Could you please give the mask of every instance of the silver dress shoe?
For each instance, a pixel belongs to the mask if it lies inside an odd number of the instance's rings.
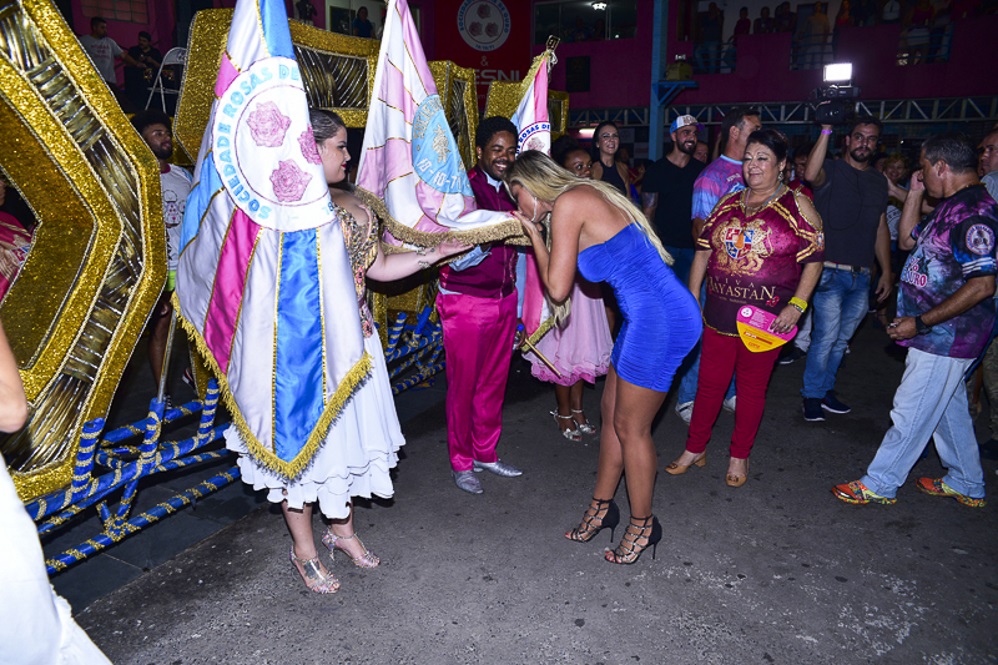
[[[497,461],[492,463],[485,463],[475,460],[473,463],[473,469],[476,473],[485,470],[497,475],[504,477],[514,477],[522,475],[522,471],[514,466],[497,459]]]
[[[463,471],[459,472],[452,472],[455,483],[458,488],[464,491],[474,494],[482,494],[484,491],[479,480],[472,471]]]

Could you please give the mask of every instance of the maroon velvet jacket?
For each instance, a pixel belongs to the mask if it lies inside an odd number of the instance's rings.
[[[493,244],[485,259],[477,265],[461,271],[455,271],[446,266],[440,270],[440,286],[448,291],[484,298],[501,298],[515,292],[517,251],[514,247],[502,244]],[[470,183],[479,209],[498,211],[514,211],[516,207],[505,188],[501,186],[498,191],[490,184],[485,173],[477,165],[468,172]]]

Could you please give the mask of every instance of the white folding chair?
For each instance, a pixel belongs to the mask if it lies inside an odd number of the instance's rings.
[[[150,92],[145,108],[148,109],[152,99],[158,90],[160,94],[163,111],[166,112],[166,104],[165,99],[166,95],[179,95],[179,84],[177,88],[169,88],[165,87],[163,77],[164,68],[176,65],[186,65],[187,49],[180,47],[173,47],[164,56],[156,75],[152,87],[149,88]]]

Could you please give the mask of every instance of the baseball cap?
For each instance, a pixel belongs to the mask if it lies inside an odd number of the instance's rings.
[[[702,128],[702,127],[694,116],[690,115],[679,115],[672,123],[670,127],[670,134],[684,127],[694,125],[699,132]]]

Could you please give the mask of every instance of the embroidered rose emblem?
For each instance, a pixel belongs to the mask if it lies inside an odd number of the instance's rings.
[[[247,121],[253,139],[258,147],[278,147],[283,144],[286,132],[291,123],[291,119],[281,113],[276,104],[272,102],[265,102],[257,105],[255,109],[249,114]]]
[[[279,161],[279,167],[273,171],[270,178],[277,199],[282,202],[295,202],[301,199],[312,177],[311,175],[305,172],[292,160]]]
[[[535,136],[528,139],[524,147],[524,150],[533,150],[544,151],[546,147],[544,142],[539,136]]]
[[[314,137],[313,131],[311,125],[298,138],[299,145],[303,156],[309,163],[316,164],[321,164],[321,160]]]

